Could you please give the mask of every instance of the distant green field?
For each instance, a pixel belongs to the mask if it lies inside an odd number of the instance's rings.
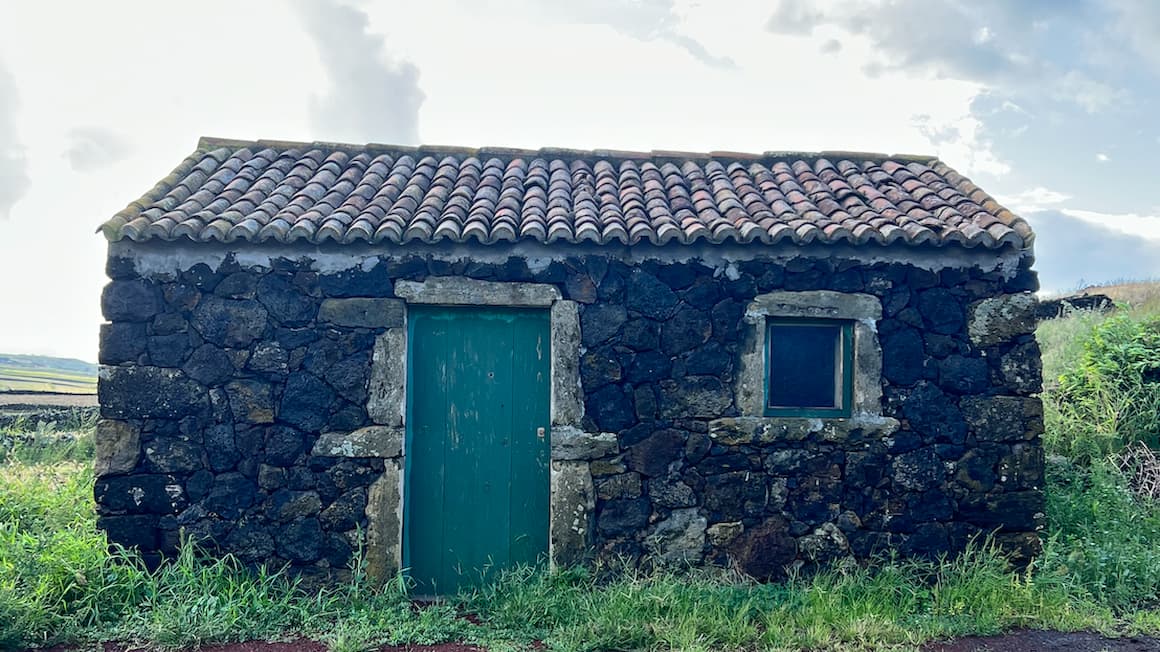
[[[70,393],[96,393],[97,365],[78,360],[40,356],[5,354],[0,354],[0,391],[36,391]]]

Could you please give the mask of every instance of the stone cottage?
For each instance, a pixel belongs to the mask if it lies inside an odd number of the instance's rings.
[[[101,525],[112,542],[137,547],[152,561],[177,550],[183,534],[250,563],[291,564],[298,572],[341,579],[358,553],[379,578],[405,568],[422,591],[446,592],[504,566],[547,559],[557,565],[618,556],[654,563],[733,565],[759,578],[777,577],[791,566],[889,553],[930,556],[961,549],[974,536],[991,534],[1017,557],[1034,554],[1043,520],[1039,352],[1034,337],[1033,235],[1027,224],[942,162],[926,157],[847,153],[713,153],[420,148],[205,139],[170,175],[101,227],[110,244],[103,307],[96,495]]]

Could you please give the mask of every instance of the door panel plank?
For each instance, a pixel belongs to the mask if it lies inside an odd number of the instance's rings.
[[[464,585],[477,585],[499,569],[519,563],[536,563],[547,552],[548,486],[549,321],[547,311],[446,308],[412,309],[408,435],[407,509],[404,520],[407,564],[421,594],[447,594]],[[544,437],[538,436],[537,428],[545,428]]]

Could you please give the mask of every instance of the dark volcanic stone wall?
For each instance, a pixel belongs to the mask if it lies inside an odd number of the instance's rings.
[[[325,574],[346,568],[366,528],[367,487],[383,473],[383,459],[313,455],[319,432],[347,432],[371,425],[366,406],[373,345],[381,326],[343,326],[319,316],[325,298],[392,298],[395,281],[454,275],[486,280],[549,283],[580,306],[585,432],[616,432],[620,450],[590,464],[596,492],[595,554],[646,558],[664,538],[687,559],[734,563],[757,577],[775,577],[789,564],[894,551],[929,556],[962,548],[971,536],[997,531],[999,540],[1020,555],[1033,553],[1042,521],[1042,468],[1039,352],[1032,335],[1018,333],[980,348],[967,333],[973,304],[990,297],[1036,289],[1034,273],[1025,268],[1010,277],[977,269],[934,272],[904,265],[800,258],[781,264],[742,261],[727,271],[694,263],[629,265],[591,255],[557,261],[534,274],[519,257],[500,264],[407,257],[335,274],[311,272],[309,261],[276,260],[270,269],[244,268],[230,258],[215,271],[204,264],[164,277],[140,278],[129,259],[110,258],[101,335],[101,448],[95,492],[102,526],[113,541],[154,553],[173,553],[184,533],[250,562],[292,563],[303,571]],[[884,437],[855,431],[838,441],[818,434],[781,440],[710,437],[710,422],[739,415],[732,392],[744,330],[743,311],[756,294],[776,291],[828,290],[873,294],[884,306],[877,329],[883,352],[883,415],[900,420],[900,429]]]

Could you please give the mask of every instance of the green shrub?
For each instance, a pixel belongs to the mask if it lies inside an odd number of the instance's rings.
[[[1086,467],[1059,461],[1048,465],[1046,496],[1048,527],[1041,563],[1043,578],[1071,583],[1071,592],[1089,596],[1095,601],[1121,612],[1139,608],[1153,608],[1160,605],[1160,505],[1142,500],[1131,491],[1122,475],[1107,462],[1097,461]]]
[[[1160,445],[1160,316],[1125,313],[1100,320],[1085,329],[1087,319],[1076,322],[1078,329],[1055,326],[1040,328],[1041,335],[1054,329],[1072,331],[1073,343],[1050,355],[1045,354],[1045,372],[1058,374],[1047,378],[1047,390],[1044,396],[1047,427],[1044,440],[1049,453],[1063,455],[1083,463],[1102,458],[1137,440],[1153,447]],[[1050,334],[1043,348],[1049,350]]]

